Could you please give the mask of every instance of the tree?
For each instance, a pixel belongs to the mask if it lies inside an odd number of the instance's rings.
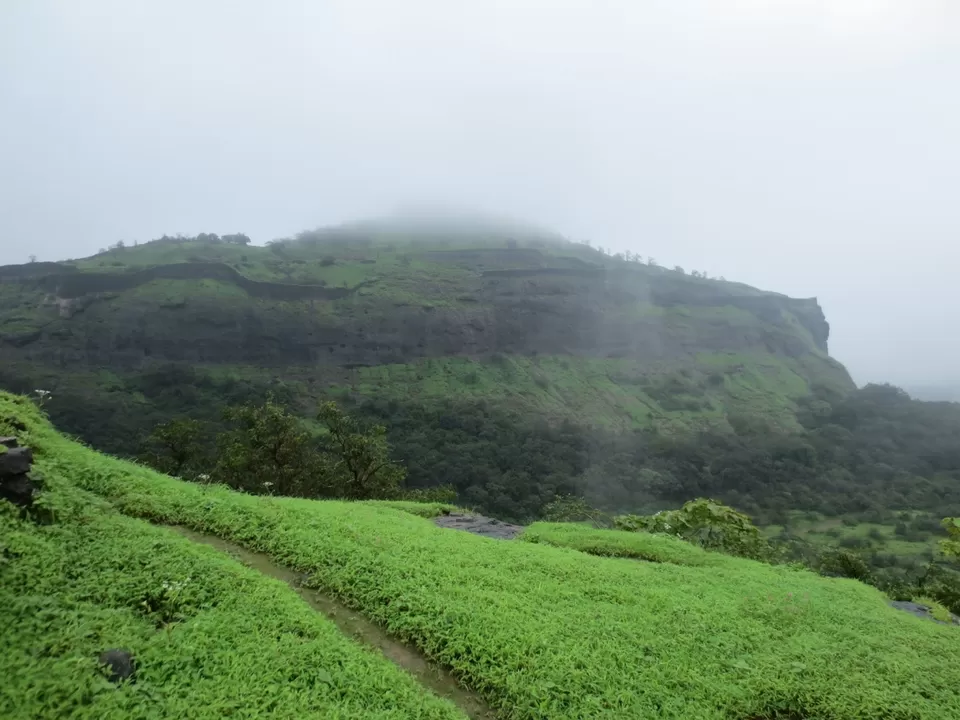
[[[674,267],[674,271],[680,274],[684,274],[684,268],[678,265],[677,265],[675,266]]]
[[[218,456],[213,476],[219,481],[248,492],[311,497],[332,495],[328,474],[316,452],[310,436],[301,426],[299,419],[271,399],[261,405],[245,405],[225,410],[225,419],[233,424],[233,428],[218,436]]]
[[[203,427],[199,421],[187,418],[179,418],[156,425],[144,443],[145,449],[142,459],[153,467],[162,472],[175,476],[181,476],[187,470],[200,470],[201,460],[203,454]]]
[[[247,246],[251,243],[251,239],[246,235],[242,233],[235,233],[222,236],[222,241],[231,244],[235,244],[243,246]]]
[[[37,257],[35,254],[31,254],[30,256],[29,254],[29,261],[30,263],[34,263],[37,261]]]
[[[609,517],[600,510],[591,506],[584,498],[570,494],[558,495],[550,502],[545,505],[542,511],[543,519],[550,522],[581,522],[586,521],[590,522],[596,527],[608,527],[610,523]]]
[[[948,538],[940,541],[940,551],[945,557],[955,559],[960,558],[960,518],[943,518],[942,525],[947,532]]]
[[[324,448],[332,460],[330,469],[337,481],[338,495],[348,498],[381,498],[395,495],[406,477],[406,468],[389,459],[390,447],[386,439],[386,428],[376,424],[364,433],[357,420],[344,413],[335,402],[327,401],[320,406],[317,418],[328,430]]]

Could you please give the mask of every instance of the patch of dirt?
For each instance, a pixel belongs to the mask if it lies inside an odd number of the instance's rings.
[[[509,540],[514,538],[524,530],[524,526],[507,523],[480,515],[457,513],[452,513],[435,518],[435,524],[444,528],[461,530],[486,537]]]

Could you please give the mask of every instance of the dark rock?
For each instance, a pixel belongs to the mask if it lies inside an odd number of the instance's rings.
[[[896,609],[904,611],[921,618],[931,620],[940,624],[951,624],[936,619],[933,616],[930,608],[925,605],[907,601],[890,601],[888,604]],[[960,619],[956,615],[952,615],[952,624],[960,624]]]
[[[112,682],[118,683],[127,680],[134,681],[137,670],[137,664],[135,659],[129,651],[118,649],[111,649],[102,653],[99,657],[98,662],[102,666],[109,672],[108,679]]]
[[[33,459],[31,448],[14,447],[0,455],[0,480],[8,476],[14,476],[23,474],[29,472]]]
[[[8,448],[9,449],[18,448],[18,441],[16,437],[10,436],[8,437],[0,437],[0,445]]]
[[[33,504],[34,498],[39,489],[27,474],[23,473],[18,475],[0,476],[0,498],[7,500],[13,504],[23,508],[30,508]]]
[[[460,530],[487,537],[498,539],[513,539],[523,531],[523,526],[504,523],[498,520],[479,515],[470,515],[458,513],[451,513],[434,519],[435,524],[441,527]]]

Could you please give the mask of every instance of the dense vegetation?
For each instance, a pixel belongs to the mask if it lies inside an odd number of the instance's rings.
[[[759,423],[733,418],[738,433],[702,432],[692,435],[669,435],[650,431],[616,434],[589,429],[569,421],[554,425],[502,410],[488,403],[405,403],[395,400],[370,400],[351,405],[357,416],[386,427],[393,457],[406,467],[408,486],[419,489],[452,483],[462,503],[506,519],[524,521],[536,518],[556,495],[583,493],[593,504],[607,510],[647,512],[674,506],[695,496],[713,496],[744,511],[763,524],[791,525],[794,511],[856,516],[860,521],[896,525],[898,536],[920,543],[939,533],[939,522],[912,515],[901,521],[899,513],[909,510],[960,516],[960,405],[914,401],[891,386],[869,386],[829,402],[816,396],[801,404],[801,431],[785,434]]]
[[[243,233],[163,238],[134,247],[115,246],[82,260],[0,267],[0,387],[19,392],[52,391],[45,408],[59,427],[99,449],[144,460],[167,472],[257,492],[308,497],[446,497],[428,493],[451,484],[461,504],[513,522],[540,519],[557,497],[576,494],[603,511],[644,514],[674,508],[695,497],[712,497],[746,513],[797,557],[819,557],[824,544],[861,555],[871,572],[890,582],[915,582],[933,557],[943,515],[960,516],[960,404],[916,402],[892,386],[855,389],[844,369],[827,355],[828,326],[815,300],[797,300],[629,256],[618,257],[528,228],[475,224],[470,227],[370,224],[314,231],[256,248]],[[363,480],[325,445],[326,426],[317,413],[334,400],[363,431],[383,425],[380,441],[405,480],[350,490]],[[270,435],[258,431],[282,419],[286,440],[271,459]],[[273,407],[273,421],[259,424],[251,409]]]
[[[2,426],[36,449],[38,469],[46,475],[58,511],[53,525],[28,528],[13,517],[5,519],[4,542],[13,537],[24,552],[5,553],[3,592],[15,576],[51,595],[127,609],[142,580],[151,588],[159,576],[197,580],[182,597],[185,617],[164,634],[129,609],[98,616],[102,635],[81,632],[61,636],[41,662],[71,666],[70,685],[94,673],[93,648],[116,639],[143,650],[142,681],[95,698],[99,709],[124,707],[135,713],[144,697],[156,697],[173,709],[190,700],[199,714],[223,704],[240,674],[248,685],[229,701],[257,694],[284,703],[289,714],[329,711],[328,717],[355,717],[351,709],[370,699],[370,709],[393,707],[398,716],[442,717],[441,705],[405,694],[408,685],[366,654],[364,668],[311,653],[353,653],[351,646],[302,643],[325,627],[282,589],[204,551],[155,552],[167,542],[172,550],[184,541],[115,515],[115,511],[206,531],[276,556],[453,670],[508,718],[650,717],[737,720],[742,718],[819,717],[828,720],[938,720],[960,714],[956,693],[960,664],[955,628],[921,620],[889,607],[879,591],[851,580],[826,579],[802,570],[713,554],[710,566],[684,564],[683,541],[662,539],[664,563],[601,558],[536,542],[499,542],[435,527],[427,520],[393,508],[368,504],[256,496],[176,480],[142,467],[100,455],[57,435],[27,404],[2,395],[0,417],[16,421]],[[205,678],[179,683],[188,646],[194,655],[236,641],[228,659],[249,642],[258,642],[258,651],[233,666],[207,664]],[[258,693],[259,686],[302,661],[315,662],[304,678],[331,693]],[[245,665],[273,655],[262,652],[265,637],[286,639],[282,627],[298,622],[297,655],[267,670]],[[32,646],[29,632],[52,638],[58,631],[56,611],[38,615],[28,628],[5,624],[14,648]],[[21,671],[13,700],[25,702],[37,683],[66,688],[57,673],[39,677],[46,664]],[[57,500],[83,489],[108,499],[112,505]],[[278,613],[247,614],[248,602],[278,608]],[[46,549],[30,558],[31,537],[42,537]],[[116,582],[103,583],[99,562],[112,569]],[[367,698],[368,678],[382,690],[380,699]],[[103,513],[110,532],[99,534],[97,513]],[[229,592],[229,583],[245,581],[244,591]],[[136,569],[140,553],[148,553],[143,573]],[[249,623],[269,623],[271,629],[254,629]],[[105,625],[103,617],[131,619]],[[299,703],[337,702],[327,708]],[[65,552],[81,561],[60,562]]]
[[[406,490],[403,486],[406,476],[406,468],[389,458],[390,449],[382,424],[365,427],[333,402],[322,403],[317,416],[322,429],[318,437],[305,430],[302,420],[274,401],[269,400],[261,405],[244,405],[225,409],[223,417],[228,427],[214,438],[205,437],[203,424],[194,419],[182,418],[159,424],[145,440],[141,459],[162,472],[198,481],[223,484],[249,493],[319,498],[330,497],[349,499],[399,499],[403,497],[456,499],[455,491],[444,486]]]

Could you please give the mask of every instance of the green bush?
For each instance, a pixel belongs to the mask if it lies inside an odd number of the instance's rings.
[[[817,561],[817,569],[821,574],[855,579],[868,583],[871,578],[871,571],[865,560],[860,555],[837,548],[829,548],[821,553]]]
[[[614,519],[615,528],[623,530],[673,535],[704,548],[739,556],[760,559],[772,557],[772,548],[760,535],[759,531],[748,516],[714,500],[700,498],[686,503],[679,510],[663,511],[650,516],[623,515]]]

